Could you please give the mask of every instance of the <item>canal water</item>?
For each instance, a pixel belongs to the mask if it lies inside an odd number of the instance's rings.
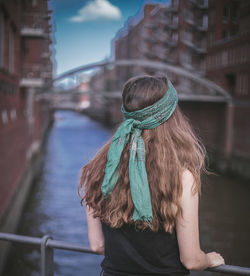
[[[84,208],[80,204],[80,200],[77,194],[77,187],[79,180],[79,169],[90,160],[98,150],[112,135],[111,131],[98,123],[93,121],[87,117],[70,111],[56,111],[55,116],[55,122],[49,134],[45,148],[43,165],[39,175],[34,184],[25,208],[18,234],[34,236],[52,235],[54,239],[88,246],[87,231],[87,225]],[[200,239],[203,250],[220,252],[228,264],[250,267],[250,182],[230,177],[225,177],[212,175],[203,179],[203,190],[200,202]],[[68,251],[54,250],[55,275],[62,276],[97,276],[100,272],[100,263],[104,257]],[[40,250],[31,246],[22,246],[17,244],[13,248],[3,276],[35,276],[40,274]],[[220,275],[218,274],[193,272],[192,275]]]

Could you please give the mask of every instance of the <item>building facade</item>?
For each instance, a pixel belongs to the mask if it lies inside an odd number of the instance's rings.
[[[144,7],[144,12],[139,16],[139,20],[133,17],[120,32],[115,39],[115,59],[128,58],[141,58],[159,61],[182,66],[199,74],[204,74],[205,70],[206,38],[208,23],[208,0],[172,0],[169,5],[159,4],[146,4]]]
[[[229,133],[229,144],[228,153],[237,158],[243,158],[250,159],[250,2],[242,0],[225,0],[219,1],[209,0],[209,7],[208,44],[208,51],[206,57],[206,77],[210,79],[225,89],[232,95],[232,100],[230,113],[231,121],[231,130]]]
[[[209,39],[208,44],[208,52],[206,58],[206,76],[226,89],[236,99],[250,99],[250,88],[249,84],[250,72],[250,5],[249,1],[216,1],[210,0],[209,5],[209,24],[208,35]]]
[[[128,59],[151,59],[150,53],[152,48],[152,43],[153,38],[146,28],[151,22],[151,17],[150,13],[157,7],[157,4],[146,4],[143,9],[139,15],[131,18],[126,22],[124,27],[118,33],[113,42],[114,46],[114,56],[115,60]],[[130,77],[137,74],[141,73],[143,70],[147,73],[147,70],[140,67],[135,66],[131,67],[116,67],[116,76],[118,84],[118,87],[121,87],[124,82]]]
[[[52,51],[51,44],[52,43],[51,34],[52,29],[51,22],[51,12],[48,7],[48,2],[43,0],[19,0],[15,1],[1,0],[0,3],[0,157],[0,169],[1,173],[0,188],[0,220],[1,230],[6,224],[6,218],[8,221],[8,212],[11,208],[14,199],[24,178],[27,168],[33,157],[39,150],[43,136],[49,120],[49,101],[37,97],[37,93],[42,91],[45,84],[51,81],[53,73]]]

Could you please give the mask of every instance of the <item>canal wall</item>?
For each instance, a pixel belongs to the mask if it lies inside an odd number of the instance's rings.
[[[9,201],[8,205],[0,219],[0,232],[11,233],[16,233],[22,214],[25,204],[27,198],[34,182],[40,170],[43,160],[43,152],[46,142],[48,133],[51,126],[53,122],[53,114],[49,113],[47,116],[46,121],[42,121],[41,117],[37,117],[37,122],[36,127],[37,131],[34,132],[36,140],[36,142],[39,137],[39,143],[33,144],[29,152],[29,160],[23,172],[19,182],[10,201]],[[2,275],[3,270],[10,250],[11,244],[7,242],[0,242],[0,275]]]

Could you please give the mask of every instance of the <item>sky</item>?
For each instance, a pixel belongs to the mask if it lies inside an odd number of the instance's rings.
[[[55,66],[55,71],[56,75],[60,75],[62,73],[79,66],[103,60],[103,59],[111,57],[111,42],[117,33],[124,25],[128,18],[138,13],[142,8],[145,3],[157,2],[162,3],[168,3],[168,0],[157,0],[153,1],[143,0],[52,0],[49,2],[50,7],[53,11],[54,37],[54,54],[56,63]]]

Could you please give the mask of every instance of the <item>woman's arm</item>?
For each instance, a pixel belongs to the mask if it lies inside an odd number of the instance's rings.
[[[185,170],[182,177],[182,181],[183,191],[182,195],[180,199],[180,204],[182,208],[183,212],[183,216],[178,218],[176,225],[177,236],[179,247],[180,255],[180,259],[183,264],[187,268],[191,270],[203,270],[209,267],[216,266],[224,264],[224,260],[220,254],[213,252],[206,254],[201,250],[200,245],[199,236],[198,213],[198,202],[199,200],[198,193],[192,194],[192,187],[194,183],[194,179],[192,174],[189,170]]]
[[[88,235],[90,246],[91,249],[95,252],[97,252],[103,255],[104,255],[104,238],[102,230],[101,222],[99,218],[94,218],[93,215],[93,211],[90,207],[86,206],[86,214],[88,225]]]

